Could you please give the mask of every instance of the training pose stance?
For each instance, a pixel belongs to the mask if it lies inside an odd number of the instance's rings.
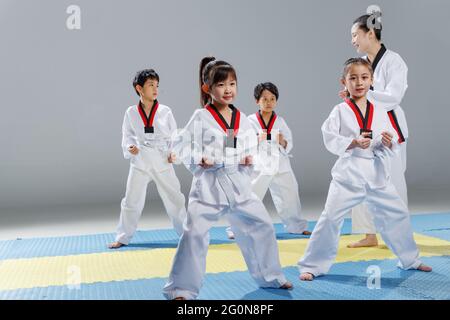
[[[254,160],[255,168],[252,178],[252,191],[262,200],[269,189],[276,209],[286,229],[290,233],[308,235],[312,234],[307,229],[308,222],[301,217],[301,205],[297,181],[291,166],[289,158],[289,153],[293,147],[292,133],[283,117],[277,114],[274,110],[277,105],[279,94],[278,88],[272,82],[265,82],[257,85],[254,90],[254,96],[260,110],[254,114],[249,115],[248,118],[258,136],[258,152]],[[228,238],[233,239],[234,235],[230,228],[227,228]]]
[[[199,294],[206,267],[206,258],[209,242],[209,229],[224,213],[230,223],[251,275],[261,287],[289,289],[293,286],[283,275],[279,260],[277,243],[273,226],[270,217],[261,200],[252,193],[250,176],[252,168],[252,156],[257,146],[257,139],[251,126],[245,115],[232,105],[237,89],[237,79],[235,70],[231,65],[223,61],[218,61],[211,57],[205,57],[200,64],[200,83],[203,108],[195,111],[189,122],[180,134],[180,139],[174,142],[174,150],[179,160],[183,161],[194,176],[190,193],[185,227],[178,246],[168,281],[163,290],[165,297],[169,299],[195,299]]]
[[[366,95],[372,83],[373,71],[369,62],[362,58],[351,58],[345,64],[342,80],[351,96],[344,102],[334,107],[331,113],[322,126],[323,139],[326,147],[330,152],[339,156],[332,170],[332,178],[324,210],[314,229],[303,258],[298,262],[301,280],[311,280],[315,277],[327,273],[333,263],[337,252],[339,237],[345,214],[355,206],[365,201],[373,215],[375,224],[387,246],[399,259],[399,267],[406,269],[417,269],[423,271],[431,271],[431,267],[422,264],[419,258],[419,252],[415,243],[407,207],[389,178],[391,157],[393,153],[399,151],[398,136],[393,134],[387,113],[383,108],[377,108],[367,99]]]
[[[146,69],[137,73],[133,82],[133,86],[140,99],[138,104],[129,107],[125,113],[122,129],[122,145],[124,157],[130,160],[130,167],[125,196],[122,200],[120,218],[115,241],[108,246],[112,248],[118,248],[124,245],[128,245],[135,232],[144,207],[148,182],[154,181],[165,208],[178,235],[182,234],[184,220],[186,215],[185,198],[180,189],[180,184],[172,164],[175,160],[175,156],[171,151],[171,137],[177,126],[171,110],[168,106],[160,104],[157,99],[159,82],[159,75],[152,69]]]
[[[352,43],[358,53],[366,54],[365,58],[371,65],[374,71],[374,79],[373,84],[367,94],[367,98],[377,107],[385,109],[388,114],[390,123],[397,134],[400,147],[400,152],[394,154],[391,161],[391,180],[406,206],[408,206],[407,187],[405,178],[406,164],[406,148],[408,136],[408,129],[405,114],[400,105],[408,86],[407,83],[407,75],[408,69],[405,63],[399,54],[387,49],[381,41],[381,33],[382,27],[380,22],[369,21],[372,19],[370,15],[363,15],[355,20],[351,29]],[[378,245],[375,225],[373,221],[373,215],[365,204],[360,204],[352,210],[352,233],[366,234],[366,237],[354,243],[349,245],[349,247],[368,247]],[[345,89],[344,96],[347,96],[348,92]]]

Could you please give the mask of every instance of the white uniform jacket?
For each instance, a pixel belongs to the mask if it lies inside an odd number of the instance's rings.
[[[371,126],[373,138],[370,147],[364,150],[359,147],[347,150],[353,140],[360,137],[360,127],[357,117],[352,109],[346,101],[335,106],[328,117],[322,125],[323,140],[326,147],[329,151],[339,157],[332,170],[332,177],[340,182],[359,186],[367,184],[372,188],[384,187],[390,176],[390,161],[395,152],[399,152],[398,137],[390,125],[387,113],[384,109],[375,107],[371,108],[372,112],[372,124]],[[385,147],[381,141],[383,131],[388,131],[394,135],[392,149]]]
[[[234,203],[241,203],[250,199],[252,193],[250,176],[252,172],[252,166],[246,166],[239,164],[244,157],[248,155],[254,156],[257,148],[257,138],[254,131],[245,114],[239,112],[239,127],[234,148],[234,137],[228,138],[225,132],[210,112],[205,107],[195,111],[185,128],[175,135],[173,139],[173,149],[179,161],[183,162],[193,174],[193,178],[189,201],[197,200],[211,205],[229,205],[232,199]],[[202,156],[215,164],[212,168],[206,169],[200,166]]]
[[[289,158],[291,154],[289,154],[293,147],[292,133],[285,121],[281,116],[277,115],[271,128],[271,139],[267,140],[261,141],[258,147],[258,152],[255,161],[255,171],[259,173],[271,175],[279,173],[283,173],[292,171]],[[256,133],[261,134],[264,130],[268,131],[261,124],[256,113],[248,116],[248,119],[252,125]],[[278,133],[282,133],[287,143],[286,149],[277,142],[277,137]]]
[[[171,135],[177,128],[176,122],[170,108],[165,105],[159,104],[154,116],[153,125],[153,133],[145,133],[145,125],[140,113],[138,105],[130,106],[125,113],[122,129],[122,146],[124,157],[130,160],[131,165],[142,170],[153,170],[160,172],[169,169],[171,165],[167,160],[169,152],[171,148]],[[139,149],[139,153],[133,156],[128,150],[129,145],[136,145]]]

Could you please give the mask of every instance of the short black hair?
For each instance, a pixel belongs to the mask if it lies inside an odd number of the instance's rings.
[[[371,23],[371,25],[375,25],[374,20],[378,18],[374,15],[365,14],[356,19],[353,23],[353,25],[355,24],[366,33],[370,31],[370,29],[369,20]],[[378,41],[381,41],[381,35],[382,27],[381,23],[378,23],[379,27],[375,28],[373,28],[374,30],[375,35]]]
[[[143,87],[145,83],[148,79],[157,80],[159,84],[159,76],[154,69],[143,69],[145,70],[138,71],[135,76],[133,82],[133,87],[135,90],[138,96],[140,96],[138,91],[136,90],[136,86],[139,85]]]
[[[261,83],[256,86],[254,90],[254,96],[257,101],[259,101],[264,90],[268,90],[270,92],[275,95],[275,96],[278,101],[279,96],[279,92],[278,89],[275,84],[274,84],[270,82],[264,82],[266,83]]]

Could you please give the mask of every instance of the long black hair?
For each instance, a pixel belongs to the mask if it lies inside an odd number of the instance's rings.
[[[210,87],[219,82],[224,81],[230,76],[234,78],[237,82],[236,70],[230,64],[224,61],[220,60],[216,60],[216,57],[209,56],[202,59],[200,63],[199,81],[200,89],[200,97],[201,105],[204,106],[210,102],[210,95],[201,90],[204,83]]]

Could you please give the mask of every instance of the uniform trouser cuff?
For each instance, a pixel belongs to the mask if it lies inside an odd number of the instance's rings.
[[[418,268],[422,263],[422,261],[418,259],[413,263],[413,264],[407,267],[404,267],[400,261],[398,262],[397,266],[400,268],[404,270],[413,270],[418,269]]]
[[[126,238],[126,237],[118,235],[117,237],[116,235],[115,241],[118,242],[122,243],[124,245],[128,245],[129,243],[129,239]]]
[[[173,300],[178,297],[182,297],[186,299],[187,300],[193,300],[198,296],[190,291],[181,289],[171,289],[169,290],[163,290],[163,294],[165,298],[169,300]]]
[[[300,274],[305,273],[309,273],[313,275],[315,277],[319,276],[320,275],[320,271],[319,273],[316,269],[309,268],[305,268],[300,266],[298,267]]]

